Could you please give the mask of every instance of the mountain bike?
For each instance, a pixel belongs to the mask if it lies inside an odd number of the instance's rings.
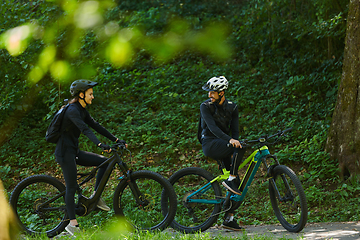
[[[127,224],[137,230],[163,230],[169,225],[175,216],[177,205],[177,201],[175,191],[169,181],[159,174],[148,170],[132,171],[123,160],[123,156],[126,152],[130,153],[130,161],[131,159],[131,153],[121,142],[111,146],[113,155],[103,163],[88,173],[83,174],[79,173],[78,178],[79,185],[78,196],[76,203],[76,214],[79,216],[86,216],[97,208],[97,203],[106,185],[113,170],[117,165],[123,174],[118,180],[120,181],[115,190],[113,200],[113,207],[115,215],[125,217]],[[35,175],[26,178],[16,185],[12,193],[10,199],[10,203],[14,210],[19,221],[21,228],[27,233],[33,235],[38,235],[46,233],[47,237],[54,237],[63,231],[69,222],[64,198],[66,190],[64,184],[57,179],[47,175]],[[102,179],[94,195],[89,198],[83,196],[81,186],[92,179],[96,176],[96,172],[103,164],[108,164],[107,168]],[[163,191],[167,193],[166,199],[162,202],[166,204],[166,213],[161,211],[161,194]]]
[[[278,131],[275,135],[261,137],[255,140],[245,140],[241,142],[242,146],[247,148],[252,147],[257,149],[238,167],[241,169],[248,163],[248,167],[239,187],[242,195],[237,195],[227,191],[225,196],[222,195],[222,190],[219,183],[229,177],[229,171],[227,171],[221,161],[218,161],[223,174],[214,178],[211,173],[201,168],[195,167],[190,167],[182,169],[174,173],[169,179],[175,190],[178,195],[178,205],[177,212],[171,226],[178,231],[186,233],[194,233],[200,231],[204,231],[212,226],[217,220],[221,213],[226,213],[235,204],[241,204],[243,201],[259,167],[263,163],[266,170],[266,179],[268,179],[270,200],[276,217],[284,228],[291,232],[298,232],[303,229],[307,221],[308,214],[306,197],[300,181],[292,169],[286,166],[280,164],[276,156],[270,154],[268,146],[277,143],[291,128],[282,131]],[[164,208],[166,212],[166,203],[164,200]],[[273,138],[272,142],[268,141]]]

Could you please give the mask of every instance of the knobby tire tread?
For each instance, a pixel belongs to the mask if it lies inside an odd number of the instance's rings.
[[[174,218],[176,212],[177,202],[176,204],[177,199],[176,194],[172,186],[168,180],[158,173],[146,170],[139,170],[141,171],[131,172],[131,179],[151,179],[156,181],[161,184],[164,190],[167,194],[168,199],[167,200],[170,206],[167,213],[163,214],[164,218],[160,224],[153,226],[149,228],[137,229],[140,230],[144,230],[148,231],[161,230],[161,231],[168,227]],[[114,193],[113,203],[115,214],[119,216],[124,216],[123,211],[119,206],[119,200],[125,188],[130,184],[124,179],[118,185]],[[141,191],[143,189],[138,189]]]
[[[298,194],[300,203],[301,209],[300,221],[296,224],[292,224],[286,221],[281,212],[278,206],[278,200],[276,196],[275,191],[272,186],[269,180],[269,190],[271,203],[275,214],[277,218],[284,228],[291,232],[299,232],[305,227],[307,220],[308,215],[307,208],[307,203],[306,196],[303,189],[302,185],[300,181],[296,175],[293,170],[286,166],[282,165],[279,165],[274,168],[273,173],[273,179],[281,178],[281,174],[287,175],[293,183]]]
[[[24,189],[32,184],[44,182],[52,185],[56,188],[61,192],[65,191],[65,185],[55,178],[48,175],[34,175],[24,179],[16,185],[10,197],[10,204],[12,207],[18,220],[20,226],[22,230],[24,230],[27,234],[32,235],[40,235],[44,233],[34,231],[25,226],[20,220],[18,213],[18,209],[22,207],[16,202],[19,200],[19,196]],[[45,231],[48,237],[53,237],[61,233],[69,222],[66,212],[64,214],[63,221],[53,229],[49,231]],[[65,202],[64,205],[65,207]]]
[[[185,226],[177,222],[175,216],[175,220],[170,224],[171,227],[180,232],[187,233],[195,233],[200,231],[202,232],[206,230],[212,226],[217,220],[219,216],[218,214],[221,210],[221,204],[216,204],[212,213],[213,216],[208,218],[206,221],[194,227]],[[182,177],[188,175],[197,175],[201,176],[209,181],[213,180],[214,178],[212,174],[204,169],[196,167],[189,167],[180,170],[176,172],[169,178],[169,182],[173,185]],[[222,198],[221,188],[218,181],[212,182],[212,187],[216,196]],[[181,198],[180,193],[176,193],[180,199]],[[178,200],[178,204],[181,204]]]

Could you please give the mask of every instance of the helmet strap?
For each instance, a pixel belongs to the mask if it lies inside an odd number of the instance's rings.
[[[217,99],[215,101],[216,104],[219,104],[221,100],[221,98]]]
[[[84,91],[79,92],[79,96],[78,94],[79,99],[83,100],[85,104],[86,107],[88,104],[85,99],[85,91]],[[80,98],[80,94],[82,92],[84,95],[83,99],[81,96]]]
[[[222,101],[222,99],[224,96],[224,94],[222,95],[221,96],[219,91],[218,94],[219,98],[215,100],[215,103],[218,104]]]

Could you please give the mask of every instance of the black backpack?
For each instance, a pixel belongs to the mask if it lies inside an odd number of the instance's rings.
[[[45,137],[47,142],[52,143],[57,143],[61,135],[61,127],[64,116],[66,111],[69,106],[69,104],[68,104],[62,108],[57,112],[55,114],[46,132],[46,133]]]
[[[200,113],[198,125],[197,138],[200,143],[201,145],[202,143],[202,134],[201,119],[201,115]]]

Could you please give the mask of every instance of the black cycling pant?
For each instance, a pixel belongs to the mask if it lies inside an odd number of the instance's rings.
[[[86,166],[98,166],[102,163],[108,159],[104,156],[93,153],[83,151],[79,151],[78,154],[74,154],[73,151],[66,151],[62,161],[59,161],[60,166],[61,166],[66,184],[66,188],[65,201],[68,214],[70,220],[76,219],[75,214],[75,202],[74,197],[76,192],[78,188],[77,177],[77,165]],[[98,171],[96,178],[95,189],[96,190],[107,168],[108,164],[104,164]]]
[[[226,169],[226,170],[230,171],[230,174],[233,175],[238,176],[238,169],[242,161],[245,151],[245,149],[241,148],[236,148],[232,146],[233,145],[228,146],[229,143],[227,141],[220,139],[215,139],[209,138],[211,139],[203,139],[202,146],[203,151],[205,156],[209,157],[213,159],[222,161],[223,162]]]
[[[220,139],[215,139],[209,138],[211,139],[203,139],[202,146],[203,151],[205,156],[209,157],[213,159],[222,161],[226,169],[226,170],[230,171],[230,175],[235,175],[238,181],[240,181],[238,175],[238,169],[242,161],[245,152],[245,148],[236,148],[231,145],[229,147],[227,141]],[[232,203],[234,204],[228,212],[229,213],[234,213],[235,211],[240,205],[239,203],[233,201]]]

